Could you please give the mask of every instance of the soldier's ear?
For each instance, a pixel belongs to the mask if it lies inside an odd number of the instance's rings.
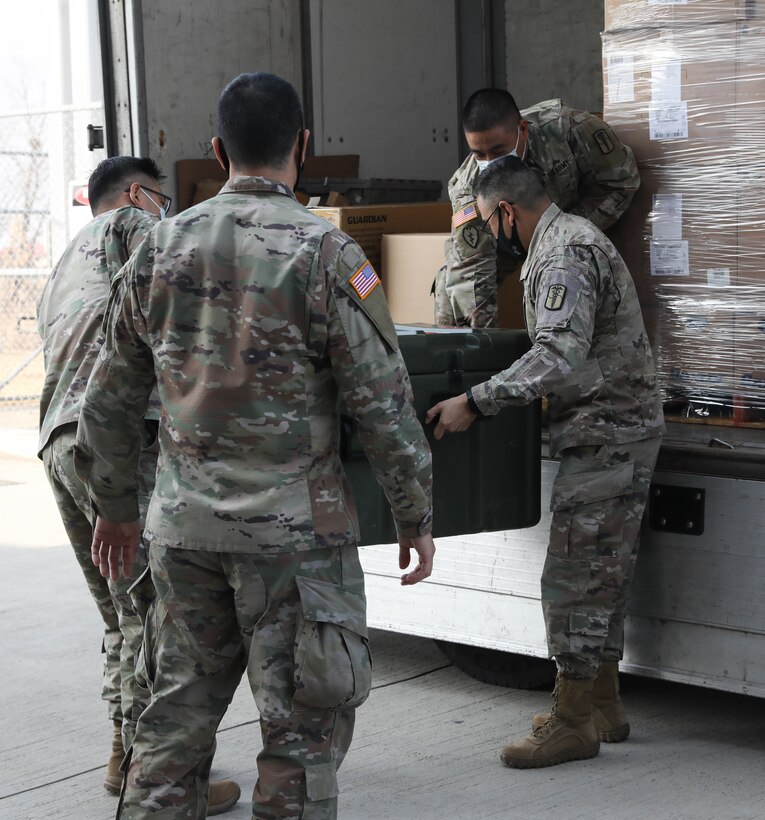
[[[230,162],[222,141],[218,136],[212,138],[211,144],[216,157],[220,165],[226,173],[230,173]]]
[[[128,190],[129,197],[134,206],[140,207],[139,199],[139,195],[141,186],[139,182],[132,182]]]
[[[504,200],[500,200],[499,205],[500,212],[500,216],[504,215],[508,220],[511,227],[515,220],[515,213],[511,204]]]

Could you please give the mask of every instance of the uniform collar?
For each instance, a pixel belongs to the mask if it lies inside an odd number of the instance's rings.
[[[228,180],[219,193],[246,193],[269,192],[282,194],[296,200],[293,190],[283,182],[280,182],[263,177],[238,176]]]
[[[525,279],[533,263],[534,257],[545,233],[553,222],[561,212],[560,208],[554,203],[551,203],[541,217],[534,231],[528,251],[528,255],[523,265],[520,277],[521,280]]]

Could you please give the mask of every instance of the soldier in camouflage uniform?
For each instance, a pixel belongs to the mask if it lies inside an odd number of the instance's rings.
[[[120,729],[129,739],[132,733],[131,714],[134,689],[135,654],[141,641],[142,626],[127,593],[128,581],[107,582],[91,561],[92,523],[95,519],[87,492],[73,469],[73,446],[85,388],[102,342],[101,326],[113,278],[156,221],[157,207],[143,189],[156,190],[164,178],[152,160],[118,156],[101,163],[89,179],[89,196],[94,219],[84,227],[66,249],[47,282],[38,304],[38,329],[43,340],[46,376],[41,396],[39,454],[42,458],[66,531],[105,626],[103,645],[105,660],[102,697],[109,703],[109,716],[115,723],[114,748],[104,786],[118,794],[122,779],[117,768],[123,756]],[[154,482],[155,458],[145,453],[139,474],[141,499],[147,500]],[[152,434],[150,425],[146,428],[147,445]],[[138,562],[146,562],[142,551]]]
[[[352,495],[338,458],[338,398],[358,423],[362,442],[390,502],[399,535],[400,567],[408,567],[411,548],[421,560],[401,581],[412,584],[430,575],[433,553],[431,456],[413,407],[410,385],[378,276],[354,241],[298,204],[293,194],[308,134],[302,127],[302,107],[292,86],[272,74],[242,74],[222,91],[214,149],[230,178],[218,196],[156,226],[124,269],[112,298],[105,345],[88,387],[78,435],[78,463],[100,513],[94,539],[94,556],[105,573],[118,574],[120,560],[130,564],[139,532],[134,467],[140,448],[140,427],[148,396],[156,384],[162,409],[157,484],[148,510],[144,534],[150,544],[149,572],[159,595],[147,634],[145,674],[151,683],[153,700],[138,721],[120,817],[204,818],[204,793],[215,732],[245,669],[260,713],[263,750],[258,756],[259,778],[253,796],[253,817],[314,820],[337,817],[337,772],[351,741],[355,710],[366,698],[371,684],[363,577],[357,552],[358,526]]]
[[[560,456],[560,469],[552,490],[552,520],[548,552],[541,583],[549,652],[559,668],[552,713],[534,717],[533,733],[523,741],[506,746],[500,755],[507,766],[542,767],[598,754],[599,741],[625,740],[630,728],[618,694],[618,661],[622,657],[624,609],[638,551],[640,526],[664,426],[655,368],[634,285],[626,266],[611,242],[588,220],[564,213],[550,200],[537,176],[519,158],[502,158],[480,176],[476,188],[482,230],[491,230],[495,237],[516,235],[528,254],[521,273],[526,320],[533,347],[512,366],[459,397],[442,402],[429,411],[428,420],[440,418],[434,435],[466,430],[477,417],[495,415],[504,407],[528,403],[546,395],[549,401],[550,455]]]
[[[437,325],[497,326],[497,287],[504,277],[518,269],[523,257],[523,249],[516,243],[498,243],[491,234],[478,230],[479,220],[474,187],[478,175],[492,160],[505,155],[518,156],[539,174],[551,199],[560,209],[586,218],[604,231],[625,212],[639,186],[638,168],[633,154],[603,121],[589,113],[575,111],[558,99],[546,101],[520,112],[512,96],[502,89],[484,89],[474,93],[466,103],[463,113],[463,128],[471,152],[449,182],[448,189],[453,208],[452,235],[446,246],[446,265],[437,273],[435,318]]]
[[[119,794],[123,779],[119,767],[133,735],[137,717],[148,701],[148,693],[135,679],[136,658],[142,641],[143,625],[127,591],[132,579],[105,580],[90,558],[95,515],[87,490],[74,469],[73,448],[86,385],[103,342],[101,327],[113,279],[170,204],[170,199],[157,190],[164,178],[154,161],[124,155],[101,161],[89,179],[89,198],[94,218],[70,243],[50,276],[38,304],[39,331],[43,339],[46,376],[41,398],[39,451],[69,539],[105,625],[103,644],[105,659],[102,697],[108,702],[109,717],[114,723],[114,733],[104,786],[110,793]],[[154,485],[157,459],[156,438],[158,411],[155,405],[148,410],[142,433],[143,443],[136,475],[140,513],[144,514]],[[214,811],[227,809],[239,787],[227,780],[216,785],[210,799]],[[138,573],[147,565],[143,547],[135,558]]]

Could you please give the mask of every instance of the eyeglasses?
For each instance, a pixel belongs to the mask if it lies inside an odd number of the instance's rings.
[[[159,191],[140,185],[139,188],[148,194],[152,194],[160,198],[158,206],[164,209],[166,212],[169,211],[172,204],[172,198],[169,196]],[[129,188],[124,190],[129,193],[130,189]]]
[[[490,228],[489,223],[492,218],[497,211],[499,207],[499,203],[498,203],[487,218],[483,221],[479,227],[479,230],[485,233],[494,237],[494,235]]]
[[[498,211],[500,207],[499,201],[490,214],[481,224],[477,229],[489,235],[491,235],[494,239],[494,235],[489,225],[490,221],[494,215]],[[514,201],[506,201],[506,204],[511,205],[515,204]]]

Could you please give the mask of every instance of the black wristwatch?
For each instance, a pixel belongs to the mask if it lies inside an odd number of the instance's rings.
[[[472,392],[472,388],[468,387],[465,394],[467,398],[468,406],[471,412],[479,418],[484,418],[485,416],[479,408],[477,404],[474,399]]]

